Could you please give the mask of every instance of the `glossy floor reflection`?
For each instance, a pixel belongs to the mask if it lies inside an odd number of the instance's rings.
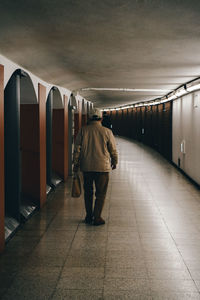
[[[100,299],[110,300],[119,299],[200,299],[200,191],[177,170],[158,154],[146,146],[123,139],[117,137],[117,143],[119,154],[119,166],[111,175],[106,202],[103,213],[106,222],[104,226],[97,227],[85,225],[82,221],[84,217],[84,210],[83,199],[74,199],[70,197],[70,180],[65,184],[61,184],[55,192],[51,194],[44,209],[33,216],[18,232],[8,244],[5,251],[0,258],[0,299],[5,300],[34,300],[89,299],[93,300]]]

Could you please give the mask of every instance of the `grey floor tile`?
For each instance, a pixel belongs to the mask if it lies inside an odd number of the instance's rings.
[[[200,237],[193,238],[192,236],[191,238],[189,237],[187,238],[174,238],[176,244],[178,248],[181,246],[186,246],[190,247],[191,246],[195,246],[200,247]]]
[[[91,250],[106,249],[106,240],[97,241],[93,242],[89,240],[87,240],[85,241],[76,239],[76,240],[73,241],[71,247],[72,252],[74,250],[78,250],[82,248],[83,249],[87,250]]]
[[[182,293],[178,292],[179,293],[174,292],[170,292],[168,291],[166,292],[153,292],[152,295],[152,299],[155,300],[199,300],[200,298],[200,294],[195,292],[186,292]]]
[[[199,292],[200,292],[200,280],[195,280],[195,285],[196,285]]]
[[[85,289],[81,290],[80,289],[76,290],[70,289],[68,290],[64,288],[62,290],[61,288],[59,289],[57,288],[54,293],[53,298],[52,296],[51,300],[89,300],[104,300],[103,295],[103,290],[94,290],[88,289],[90,290]]]
[[[98,278],[104,278],[105,274],[104,274],[105,272],[103,267],[97,268],[93,267],[72,267],[64,266],[64,267],[61,274],[61,278],[68,277],[86,278],[96,278],[98,281]]]
[[[108,293],[111,291],[132,291],[132,293],[143,294],[150,294],[150,288],[148,280],[144,279],[139,279],[121,278],[114,278],[116,279],[110,278],[112,279],[107,279],[104,283],[104,290],[107,294]]]
[[[184,239],[184,243],[186,239],[187,240],[188,240],[189,243],[190,239],[198,241],[200,238],[199,232],[194,232],[190,233],[186,232],[174,232],[176,233],[172,233],[172,236],[175,241],[178,239]]]
[[[154,291],[159,291],[164,292],[162,291],[169,292],[188,292],[197,293],[198,291],[196,286],[193,280],[184,279],[177,280],[179,279],[166,279],[160,280],[150,279],[150,283],[151,289],[154,293]]]
[[[192,278],[190,274],[187,269],[183,270],[179,270],[174,269],[172,270],[161,268],[163,269],[154,269],[148,268],[148,276],[150,279],[165,280],[163,279],[180,280],[192,280]]]
[[[180,173],[157,153],[147,147],[117,138],[120,156],[118,168],[110,174],[110,179],[108,191],[103,213],[106,222],[105,226],[87,226],[83,221],[85,216],[83,195],[79,200],[70,197],[71,177],[67,183],[62,183],[50,196],[44,208],[38,212],[27,222],[7,245],[5,252],[0,258],[0,289],[4,299],[15,300],[32,299],[42,300],[83,299],[90,300],[161,299],[177,300],[192,299],[200,299],[200,235],[200,192]]]
[[[9,288],[4,295],[3,294],[2,300],[8,300],[15,299],[19,300],[24,299],[29,299],[34,300],[38,299],[40,300],[45,299],[45,300],[49,299],[55,288],[56,284],[57,278],[53,278],[53,279],[48,277],[48,274],[45,274],[45,276],[29,276],[31,277],[25,276],[17,276],[10,287]]]
[[[86,277],[80,276],[74,275],[76,276],[65,276],[61,277],[57,284],[57,289],[68,289],[85,290],[83,289],[89,290],[93,289],[94,290],[103,289],[103,278]]]
[[[33,266],[42,267],[61,267],[64,263],[66,258],[66,254],[62,254],[58,256],[57,254],[56,256],[51,254],[49,256],[48,253],[41,255],[37,253],[38,254],[34,254],[34,252],[29,258],[26,264],[27,267],[29,268]]]
[[[121,278],[140,279],[148,279],[148,274],[146,269],[145,266],[137,265],[133,266],[135,267],[124,267],[120,268],[114,267],[111,268],[107,267],[105,269],[105,276],[106,280],[110,278]]]
[[[21,268],[26,264],[28,260],[28,256],[17,255],[13,255],[13,253],[8,253],[10,254],[4,253],[0,258],[0,270],[7,270],[8,272],[13,270],[14,271],[15,271]]]
[[[190,269],[189,271],[191,275],[191,276],[193,279],[194,280],[200,280],[200,269],[194,269],[196,270]]]
[[[189,260],[200,260],[200,248],[199,246],[195,246],[191,245],[190,247],[186,246],[180,247],[178,247],[182,257],[184,258],[182,259]]]
[[[15,257],[18,256],[18,257],[22,256],[23,258],[31,254],[32,252],[37,246],[39,242],[39,241],[27,243],[26,242],[22,243],[21,242],[17,244],[9,245],[9,246],[6,250],[6,255],[15,256]]]
[[[162,250],[163,246],[165,248],[167,246],[175,246],[175,244],[172,238],[154,238],[142,237],[141,240],[141,242],[145,249],[145,247],[151,247],[153,248],[156,247],[160,247]]]
[[[132,256],[133,260],[135,258],[143,258],[143,252],[142,252],[140,247],[134,247],[136,248],[129,249],[115,250],[111,250],[107,249],[106,253],[106,257],[109,261],[109,259],[113,259],[128,258],[126,257],[131,258]]]
[[[186,270],[187,268],[184,262],[180,260],[172,259],[173,260],[164,259],[166,260],[161,259],[159,260],[155,258],[154,260],[150,259],[151,260],[145,260],[145,262],[147,269],[160,269],[164,268],[168,270]]]
[[[105,256],[97,256],[99,257],[91,256],[83,256],[85,255],[77,257],[75,256],[68,256],[68,257],[65,263],[65,266],[70,267],[104,267],[105,265]]]
[[[44,235],[40,241],[41,242],[47,243],[50,242],[58,244],[64,244],[68,245],[71,244],[71,243],[74,238],[74,231],[70,231],[66,232],[66,231],[59,232],[59,234],[54,231],[53,232],[49,232]]]
[[[152,296],[147,293],[148,294],[143,293],[139,293],[127,290],[125,291],[113,290],[111,291],[104,291],[104,295],[103,299],[106,300],[153,300]]]
[[[154,239],[161,239],[159,238],[169,239],[171,238],[171,234],[168,232],[162,232],[162,234],[159,233],[161,232],[140,232],[140,236],[142,240],[143,238]]]
[[[124,242],[110,241],[112,242],[108,242],[107,246],[107,250],[111,251],[114,250],[112,251],[116,250],[120,250],[119,251],[124,249],[125,250],[133,250],[139,247],[139,245],[133,242],[127,242],[129,243]]]
[[[52,244],[53,243],[49,244],[49,242],[47,245],[41,244],[37,246],[36,247],[33,252],[33,255],[40,256],[53,256],[64,257],[68,254],[70,247],[70,243],[69,245],[63,244],[59,245],[61,246],[59,248],[58,245],[54,243]]]
[[[89,249],[83,249],[81,248],[76,250],[72,249],[70,250],[68,255],[71,257],[78,258],[82,258],[87,260],[88,259],[105,259],[105,252],[106,252],[104,248],[100,248],[95,250]]]
[[[108,229],[109,232],[117,232],[115,233],[120,232],[137,232],[138,230],[137,231],[137,226],[122,226],[119,224],[115,226],[111,224],[109,224]]]
[[[45,233],[46,229],[36,229],[32,230],[22,230],[17,232],[15,237],[18,238],[16,237],[21,237],[25,239],[28,237],[28,239],[31,239],[33,237],[38,238],[38,239]]]
[[[48,267],[32,266],[28,266],[26,265],[25,267],[20,270],[17,276],[23,278],[29,278],[29,279],[33,277],[33,278],[37,277],[42,279],[42,280],[46,279],[55,280],[55,282],[60,275],[62,268],[63,267]]]
[[[160,261],[164,261],[168,260],[169,263],[172,262],[176,261],[175,260],[179,261],[183,261],[181,254],[180,254],[176,248],[172,248],[166,249],[167,247],[163,250],[163,248],[161,248],[157,247],[152,249],[143,250],[143,254],[146,260],[155,260],[159,262]]]
[[[139,232],[121,231],[116,234],[116,232],[113,232],[111,231],[107,233],[108,241],[111,240],[122,240],[126,239],[129,240],[134,240],[132,241],[136,242],[140,240]]]
[[[6,269],[4,270],[1,269],[0,276],[0,299],[1,297],[7,290],[11,285],[15,277],[16,277],[17,271],[11,270]]]
[[[87,226],[85,231],[81,231],[79,230],[76,232],[75,239],[81,240],[85,240],[98,241],[103,239],[107,239],[107,233],[104,226],[100,227],[91,226]],[[92,230],[93,231],[89,231],[86,229],[91,228]]]
[[[200,270],[200,260],[198,259],[192,259],[188,260],[185,260],[185,263],[188,269],[191,270]]]

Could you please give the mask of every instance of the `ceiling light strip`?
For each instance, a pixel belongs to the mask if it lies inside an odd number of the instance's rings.
[[[113,91],[130,92],[168,92],[172,90],[170,89],[143,89],[127,88],[95,88],[90,87],[86,88],[83,88],[79,91],[92,91],[90,90],[99,91]]]
[[[115,108],[109,109],[111,108],[105,109],[102,110],[104,111],[122,110],[135,107],[148,106],[156,105],[161,104],[167,102],[173,101],[175,99],[179,98],[184,95],[188,94],[191,92],[195,91],[200,90],[200,78],[198,78],[185,84],[180,87],[172,92],[171,92],[165,96],[154,100],[128,105],[123,106]],[[140,91],[165,91],[163,90],[143,89],[125,89],[123,90]],[[117,90],[122,90],[120,89],[114,89]]]

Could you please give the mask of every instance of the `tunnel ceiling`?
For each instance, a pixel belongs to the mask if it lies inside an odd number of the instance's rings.
[[[149,0],[55,0],[22,0],[0,0],[0,53],[46,81],[56,85],[62,86],[77,92],[100,108],[113,107],[136,102],[149,100],[166,94],[180,85],[199,76],[200,72],[200,1],[188,0],[163,0],[159,1]],[[85,88],[116,88],[145,89],[145,91],[136,92],[81,90]],[[148,89],[155,89],[149,92]]]

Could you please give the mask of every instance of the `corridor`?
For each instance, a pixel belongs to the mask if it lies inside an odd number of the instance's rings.
[[[109,187],[103,214],[106,221],[106,225],[97,227],[86,225],[81,221],[85,218],[83,196],[79,199],[70,197],[70,180],[65,184],[60,184],[56,190],[49,195],[45,207],[24,224],[7,245],[4,252],[0,257],[0,300],[52,300],[77,299],[90,300],[163,299],[200,299],[200,190],[158,153],[142,144],[118,137],[117,144],[119,155],[119,164],[117,169],[111,172]]]

